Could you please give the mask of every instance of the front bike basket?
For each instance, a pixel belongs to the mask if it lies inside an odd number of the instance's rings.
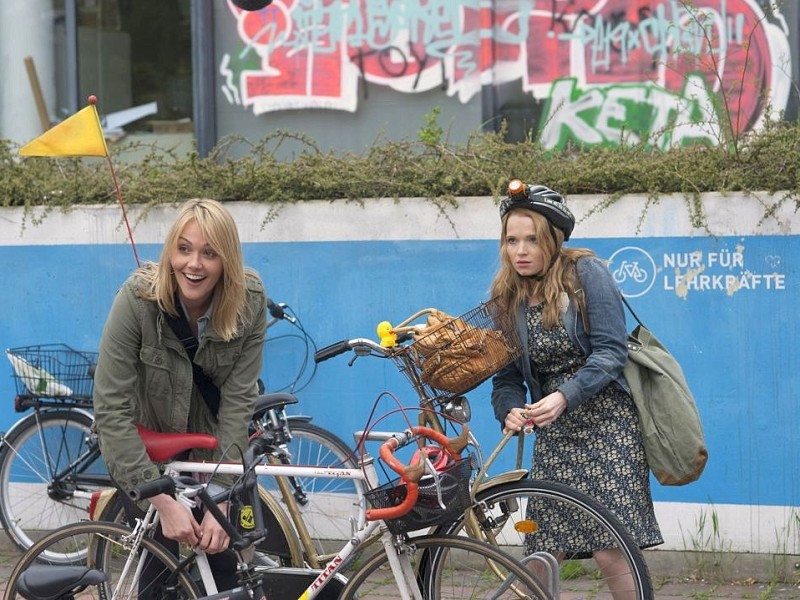
[[[93,391],[93,373],[97,358],[97,352],[78,351],[64,344],[47,344],[6,349],[6,355],[11,364],[18,395],[37,398],[48,398],[67,401],[90,401]]]
[[[413,327],[397,327],[410,331],[414,338],[413,342],[398,349],[392,357],[402,373],[409,379],[414,387],[430,399],[442,399],[463,394],[473,389],[520,355],[520,342],[512,324],[504,324],[498,316],[497,301],[492,299],[456,318],[431,308],[414,316],[428,313],[427,324]]]
[[[470,482],[473,466],[472,458],[468,456],[457,460],[438,473],[438,486],[433,476],[425,475],[419,482],[418,499],[409,512],[395,519],[385,521],[390,532],[396,535],[456,521],[466,510],[471,505]],[[365,497],[370,507],[376,509],[387,508],[401,504],[406,497],[407,487],[400,477],[386,484],[365,493]]]

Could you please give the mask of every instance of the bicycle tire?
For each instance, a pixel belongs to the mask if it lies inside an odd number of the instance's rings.
[[[95,587],[87,588],[79,597],[109,600],[116,591],[119,597],[141,597],[148,592],[154,597],[161,597],[158,590],[152,588],[160,577],[149,578],[142,589],[120,582],[120,575],[125,559],[131,555],[130,546],[126,540],[134,533],[131,528],[120,524],[83,521],[61,527],[44,536],[26,551],[14,567],[7,583],[5,600],[17,599],[16,586],[21,574],[34,563],[55,564],[46,557],[53,555],[64,555],[68,548],[79,549],[75,554],[85,557],[81,562],[87,566],[103,571],[109,577],[106,582]],[[178,600],[198,599],[201,595],[199,587],[192,579],[186,569],[179,568],[178,560],[169,551],[156,541],[146,537],[141,540],[141,545],[155,563],[153,568],[167,576],[159,585],[174,587],[174,595],[167,596]],[[129,571],[129,576],[136,576],[136,564],[142,560],[142,552],[133,558],[134,563]]]
[[[518,481],[490,485],[478,492],[471,510],[480,524],[480,538],[504,549],[517,558],[524,560],[524,534],[517,531],[532,523],[525,513],[529,501],[535,502],[540,514],[550,510],[570,511],[570,516],[589,522],[594,531],[619,550],[621,562],[614,563],[619,570],[616,575],[626,575],[631,578],[626,588],[633,586],[635,600],[653,600],[653,590],[648,568],[643,553],[625,527],[608,509],[593,498],[573,488],[556,482],[527,479]],[[593,570],[589,559],[563,561],[558,571],[558,579],[550,582],[550,592],[557,586],[563,591],[577,591],[581,589],[591,589],[593,598],[611,598],[611,586],[618,580],[606,577],[602,570]],[[464,534],[464,516],[457,521],[437,528],[436,533],[451,534]],[[546,536],[548,532],[544,522],[540,521],[535,524],[539,529],[534,535]],[[540,569],[548,571],[541,561],[533,559]],[[548,579],[540,572],[541,580]]]
[[[111,485],[107,470],[97,448],[95,437],[91,430],[93,418],[81,410],[57,409],[31,413],[12,428],[4,439],[0,453],[0,521],[7,535],[20,550],[25,551],[43,534],[57,527],[86,518],[92,491]],[[90,464],[74,467],[57,481],[54,474],[65,470],[80,456],[92,451]],[[98,481],[91,483],[81,479],[83,475],[89,475]]]
[[[296,481],[306,494],[306,501],[304,505],[298,501],[300,513],[320,561],[306,560],[313,566],[318,567],[334,554],[352,536],[350,519],[353,514],[353,509],[364,497],[364,481],[339,478],[308,478],[296,477]],[[289,423],[292,439],[288,446],[292,464],[337,467],[355,469],[359,468],[352,449],[340,438],[328,430],[311,423],[290,419]],[[259,477],[259,483],[276,498],[281,499],[276,477]],[[285,503],[281,500],[282,508],[287,509]]]
[[[527,598],[545,600],[549,598],[537,578],[520,563],[508,554],[493,546],[467,537],[436,535],[416,537],[406,541],[412,548],[408,555],[424,600],[477,599],[491,598],[498,600]],[[351,575],[340,596],[340,600],[363,600],[371,598],[401,597],[389,565],[386,553],[381,551],[372,555]],[[510,577],[505,586],[503,576]]]

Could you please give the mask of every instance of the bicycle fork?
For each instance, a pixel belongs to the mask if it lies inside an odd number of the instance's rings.
[[[117,591],[126,589],[126,585],[128,581],[138,582],[141,578],[143,568],[147,561],[147,549],[141,547],[141,542],[147,531],[150,524],[154,522],[157,517],[157,513],[154,507],[151,506],[143,519],[136,519],[136,525],[128,539],[127,538],[125,546],[132,549],[139,548],[141,553],[134,552],[130,552],[120,574],[118,582],[111,599],[109,600],[118,600]],[[130,574],[131,566],[136,563],[135,573],[131,576]]]
[[[383,545],[402,600],[423,600],[422,592],[419,588],[419,583],[411,563],[411,556],[415,550],[413,546],[402,542],[398,542],[395,536],[386,529],[381,536],[381,541]]]

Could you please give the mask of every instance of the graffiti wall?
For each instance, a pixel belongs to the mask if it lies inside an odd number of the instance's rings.
[[[218,59],[221,102],[242,107],[255,116],[290,110],[345,111],[358,114],[370,101],[370,93],[389,90],[407,100],[427,92],[426,102],[435,104],[480,102],[482,119],[496,127],[501,119],[520,115],[547,148],[561,148],[573,142],[588,146],[647,143],[661,149],[699,143],[717,145],[726,131],[738,135],[759,128],[767,118],[781,118],[789,108],[794,64],[789,35],[797,7],[755,0],[475,0],[457,3],[451,0],[277,0],[258,12],[245,12],[228,3],[223,17],[237,35],[227,38]],[[479,130],[477,122],[458,129]]]

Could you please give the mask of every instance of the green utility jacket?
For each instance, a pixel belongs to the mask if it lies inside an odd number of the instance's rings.
[[[256,278],[248,277],[247,298],[253,319],[242,334],[229,342],[222,341],[209,323],[199,343],[195,360],[220,390],[220,406],[218,416],[214,417],[193,382],[191,363],[182,344],[167,323],[156,302],[144,300],[137,295],[138,277],[134,274],[125,282],[116,295],[102,335],[95,378],[94,403],[97,430],[102,454],[111,475],[124,490],[129,491],[141,483],[159,478],[161,470],[148,457],[135,428],[137,423],[155,431],[209,433],[218,437],[219,445],[216,450],[195,450],[191,456],[192,460],[221,460],[240,461],[247,447],[247,429],[258,393],[257,383],[262,367],[262,355],[266,332],[266,296],[262,283]],[[219,477],[220,482],[229,484],[233,478]]]

